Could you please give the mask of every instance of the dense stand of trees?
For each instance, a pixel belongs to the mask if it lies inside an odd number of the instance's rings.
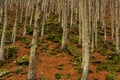
[[[94,49],[100,46],[97,46],[98,34],[98,23],[102,25],[103,26],[101,26],[104,32],[104,43],[106,43],[107,37],[107,27],[111,27],[111,40],[116,43],[116,54],[118,54],[120,53],[119,46],[119,38],[120,18],[120,0],[1,0],[0,3],[0,23],[4,23],[3,27],[1,28],[2,30],[2,34],[0,46],[0,61],[3,61],[4,59],[4,49],[6,38],[6,32],[8,20],[8,16],[9,11],[16,11],[15,20],[13,26],[13,30],[12,34],[11,39],[13,43],[14,44],[16,40],[17,24],[20,23],[24,24],[23,33],[24,34],[20,37],[26,37],[27,31],[27,27],[33,27],[34,25],[34,29],[33,36],[31,44],[32,44],[30,52],[30,59],[28,76],[28,80],[35,80],[36,78],[36,58],[37,44],[37,40],[39,36],[43,41],[44,35],[45,21],[47,21],[51,15],[56,15],[58,19],[58,22],[61,23],[61,26],[63,30],[62,41],[61,45],[61,49],[64,50],[66,46],[67,42],[67,36],[68,29],[74,27],[78,27],[79,31],[79,38],[78,36],[79,41],[78,45],[82,45],[82,52],[83,50],[82,59],[82,65],[81,65],[83,70],[82,79],[80,80],[87,80],[88,74],[88,69],[89,63],[90,53],[94,53]],[[107,19],[108,13],[110,18],[109,23]],[[40,26],[40,21],[42,22],[42,26]],[[23,20],[23,15],[25,18],[24,22]],[[41,29],[41,33],[38,32],[40,32],[39,30]],[[26,23],[29,21],[29,24]],[[70,23],[70,25],[67,24]],[[38,35],[41,34],[41,36]]]

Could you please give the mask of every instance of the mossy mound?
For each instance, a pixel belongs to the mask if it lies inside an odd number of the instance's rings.
[[[16,61],[16,64],[19,65],[28,65],[29,63],[29,57],[27,56],[21,56],[23,57],[18,57]]]
[[[77,44],[78,42],[78,36],[70,36],[69,39],[72,43]]]
[[[49,40],[57,43],[61,41],[62,37],[61,39],[61,35],[57,34],[49,34],[47,38],[47,40]]]
[[[98,66],[97,70],[106,70],[110,72],[120,72],[120,70],[119,66],[116,65],[111,62],[105,61],[107,62],[104,62]]]
[[[5,58],[8,59],[15,57],[17,53],[18,49],[18,47],[14,46],[9,46],[5,48]]]
[[[78,48],[74,46],[66,45],[66,48],[69,54],[73,56],[77,56],[81,55],[81,53],[78,49]]]
[[[107,74],[106,79],[107,80],[118,80],[117,75],[113,74]]]
[[[2,77],[10,73],[10,71],[8,70],[2,70],[1,68],[0,73],[0,77]]]

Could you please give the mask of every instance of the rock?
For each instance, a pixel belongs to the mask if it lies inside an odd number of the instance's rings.
[[[8,70],[0,70],[0,77],[4,76],[10,73],[10,71]]]
[[[21,56],[23,57],[18,57],[16,61],[16,64],[19,65],[28,65],[29,63],[29,57],[27,56]]]

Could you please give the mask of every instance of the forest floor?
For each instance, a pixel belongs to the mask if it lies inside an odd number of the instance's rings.
[[[65,80],[80,80],[81,76],[81,72],[82,72],[80,68],[81,66],[81,53],[82,55],[81,47],[78,47],[77,43],[78,41],[78,32],[75,30],[79,30],[77,29],[70,30],[68,33],[69,35],[67,44],[67,48],[65,51],[61,51],[60,49],[61,37],[62,33],[60,28],[56,28],[56,26],[59,26],[59,22],[58,24],[54,21],[56,21],[56,18],[53,18],[52,22],[47,23],[46,26],[44,39],[42,42],[39,38],[38,41],[38,50],[36,62],[37,66],[36,67],[37,76],[37,80],[60,80],[58,79]],[[89,58],[91,59],[89,67],[89,75],[88,80],[113,80],[120,79],[120,56],[115,55],[113,54],[115,49],[114,50],[115,47],[113,43],[112,43],[108,39],[107,44],[104,44],[101,39],[101,35],[103,39],[103,32],[102,30],[98,30],[99,35],[100,39],[98,39],[98,48],[95,50],[94,57]],[[17,35],[17,40],[15,44],[15,45],[6,42],[6,45],[7,47],[14,46],[18,48],[17,52],[14,57],[13,55],[15,54],[10,53],[13,51],[8,52],[7,58],[4,62],[0,63],[0,75],[1,73],[1,72],[6,70],[9,71],[4,74],[5,75],[0,76],[0,80],[25,80],[27,79],[28,67],[28,59],[30,51],[30,45],[32,37],[32,29],[34,28],[29,28],[28,31],[26,38],[21,38],[23,30],[21,27],[23,26],[23,24],[19,25]],[[10,33],[12,32],[12,28],[11,24],[13,24],[12,22],[14,22],[13,18],[11,17],[12,20],[9,21],[13,21],[9,24],[9,26],[7,36],[8,41],[10,41],[11,36]],[[21,60],[21,62],[18,61],[19,57]],[[22,59],[24,58],[20,58],[24,56],[26,58]],[[110,33],[109,31],[108,35]],[[77,35],[77,39],[76,37]],[[111,57],[112,55],[112,59]]]

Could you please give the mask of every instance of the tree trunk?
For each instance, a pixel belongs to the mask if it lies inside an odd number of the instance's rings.
[[[85,0],[83,2],[84,9],[83,12],[84,10],[83,15],[84,15],[82,19],[83,19],[83,20],[82,24],[83,22],[82,30],[82,48],[84,56],[82,56],[82,57],[84,61],[82,61],[83,65],[83,71],[81,80],[87,80],[88,76],[88,74],[89,68],[88,70],[89,64],[89,38],[88,29],[88,25],[87,12],[87,2],[89,1]]]
[[[4,23],[2,35],[1,39],[0,52],[0,61],[4,60],[4,52],[5,40],[6,35],[7,23],[7,0],[4,1],[4,7],[5,5],[4,9],[5,7],[4,18]]]
[[[36,59],[37,45],[38,32],[39,22],[39,16],[40,14],[39,9],[39,5],[38,5],[40,1],[41,0],[37,0],[37,5],[35,15],[35,23],[34,27],[33,36],[31,44],[30,56],[29,63],[28,76],[28,80],[36,80]]]

